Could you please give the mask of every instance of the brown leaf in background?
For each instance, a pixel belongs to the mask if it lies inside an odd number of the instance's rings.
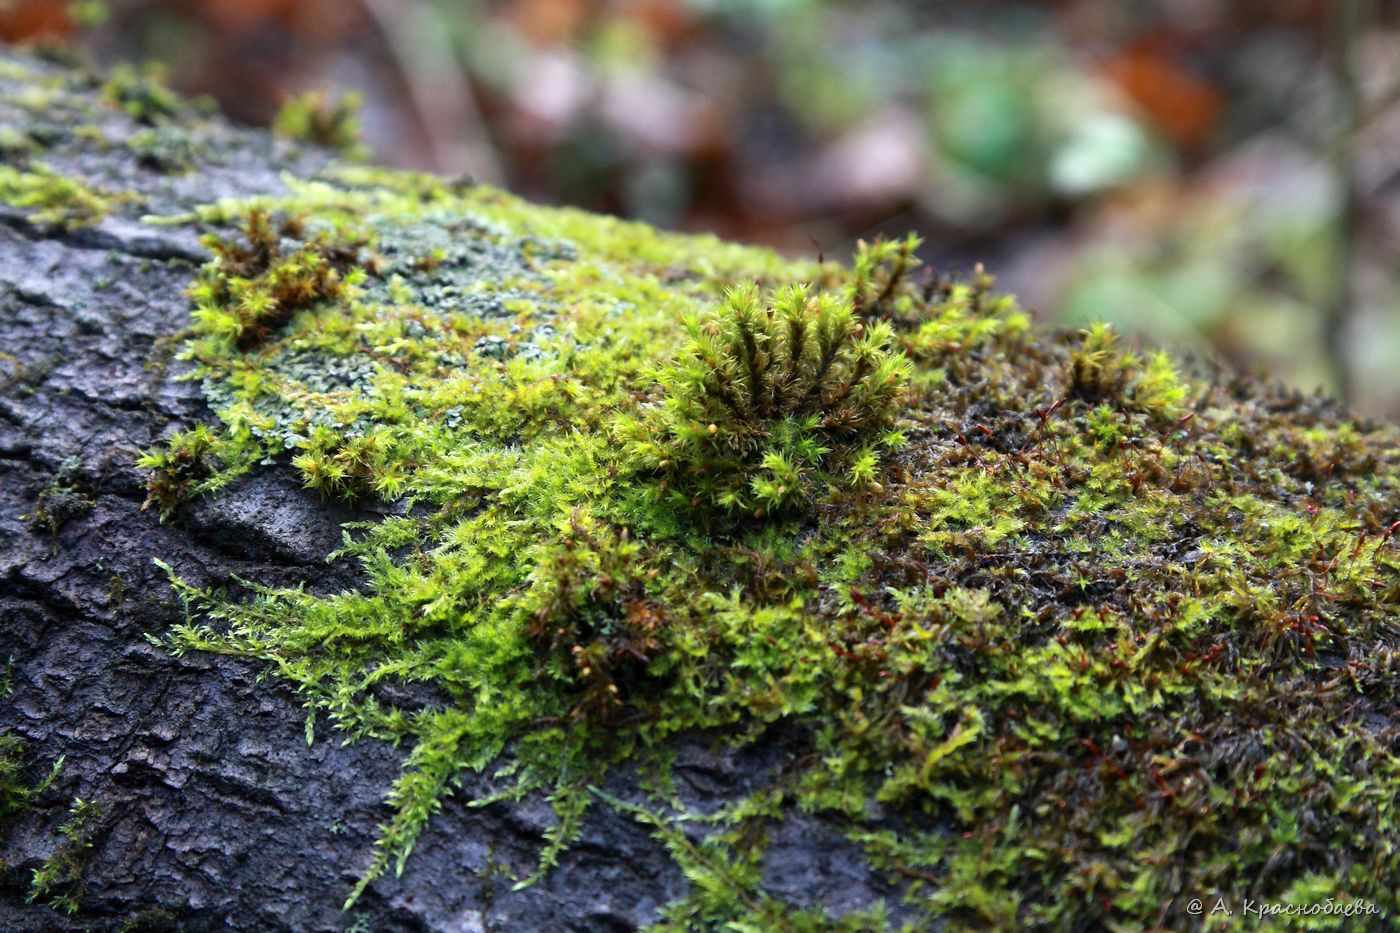
[[[552,45],[568,43],[577,39],[594,14],[592,3],[575,0],[516,0],[508,6],[508,15],[522,35],[538,45]]]
[[[60,0],[0,0],[0,41],[11,42],[23,42],[46,37],[60,38],[69,36],[73,32],[74,25],[68,11],[69,4]]]
[[[1220,119],[1224,103],[1222,94],[1164,53],[1152,39],[1136,41],[1103,65],[1103,74],[1129,97],[1152,123],[1181,149],[1192,151],[1200,149],[1208,142]]]

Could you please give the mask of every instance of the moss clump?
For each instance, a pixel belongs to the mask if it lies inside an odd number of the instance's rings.
[[[166,84],[164,69],[157,62],[139,66],[124,63],[115,67],[101,89],[102,99],[110,106],[120,109],[137,122],[151,126],[168,121],[180,115],[182,111],[182,101]]]
[[[1136,353],[1121,347],[1119,337],[1108,324],[1098,323],[1080,333],[1080,342],[1071,355],[1069,386],[1072,393],[1091,401],[1114,402],[1160,417],[1175,418],[1181,415],[1188,390],[1180,381],[1172,361],[1166,353],[1158,352],[1143,359]]]
[[[34,873],[28,897],[29,902],[41,901],[70,915],[78,912],[82,895],[82,875],[93,849],[101,818],[101,808],[93,802],[75,796],[66,819],[60,828],[61,840],[57,848]]]
[[[40,225],[68,229],[95,225],[105,217],[110,209],[110,198],[77,180],[56,174],[42,162],[32,162],[24,169],[0,164],[0,203],[24,211],[31,222]]]
[[[180,504],[195,495],[219,488],[249,467],[246,451],[220,433],[203,424],[173,435],[164,446],[144,453],[138,459],[138,466],[151,472],[147,482],[147,496],[142,510],[157,506],[163,516],[167,516]]]
[[[662,641],[668,628],[665,610],[650,597],[646,582],[657,574],[639,565],[640,546],[629,540],[627,531],[585,526],[585,521],[577,512],[569,519],[569,528],[558,544],[543,549],[523,602],[532,619],[524,634],[540,647],[545,673],[578,690],[579,698],[570,715],[604,719],[617,710],[637,703],[637,694],[656,673],[648,670],[663,653]]]
[[[96,28],[106,23],[110,17],[110,9],[104,0],[71,0],[67,6],[67,13],[74,25],[80,28]]]
[[[26,743],[19,737],[6,734],[0,736],[0,830],[8,830],[11,820],[30,806],[32,801],[50,787],[62,768],[63,759],[59,758],[45,777],[33,786],[27,783],[25,776]],[[4,678],[6,689],[0,696],[8,692],[9,668],[7,664]]]
[[[375,430],[347,437],[318,424],[300,443],[301,452],[291,462],[301,472],[306,487],[338,495],[343,498],[354,499],[373,494],[383,494],[392,498],[402,481],[402,475],[389,460],[391,443],[386,432]]]
[[[918,301],[911,274],[921,265],[916,253],[923,240],[912,233],[901,240],[876,239],[873,244],[860,240],[853,260],[848,290],[852,310],[858,316],[895,321],[906,325],[917,322],[911,319],[911,314],[927,305]]]
[[[128,137],[125,144],[139,164],[158,172],[172,175],[183,174],[193,170],[197,148],[189,131],[179,126],[161,126],[136,132]]]
[[[325,89],[316,89],[293,97],[285,102],[279,110],[273,124],[273,133],[286,139],[328,147],[351,159],[362,159],[367,155],[359,115],[363,101],[358,93],[350,92],[335,96]]]
[[[828,489],[879,488],[875,478],[881,450],[897,447],[903,439],[892,427],[910,366],[894,347],[894,333],[887,323],[861,324],[850,303],[833,294],[813,294],[804,286],[784,286],[767,304],[752,285],[732,290],[714,315],[688,319],[689,346],[658,378],[665,398],[636,417],[621,417],[617,430],[638,462],[666,474],[666,487],[692,506],[762,515],[814,504]]]
[[[0,157],[10,161],[16,161],[30,156],[40,150],[40,143],[29,134],[20,131],[13,127],[0,127]]]
[[[198,306],[194,315],[207,339],[232,341],[239,349],[253,348],[300,310],[322,302],[335,301],[363,281],[365,272],[358,267],[363,240],[343,238],[342,232],[319,231],[308,237],[301,219],[293,217],[272,217],[256,211],[250,213],[239,238],[228,240],[212,236],[205,241],[215,256],[191,292]]]
[[[42,530],[55,537],[67,523],[89,511],[97,504],[89,491],[78,485],[71,484],[60,477],[42,490],[36,498],[34,509],[23,517],[34,530]]]
[[[547,792],[559,819],[540,858],[543,870],[579,832],[588,805],[617,805],[655,831],[696,886],[661,917],[661,929],[881,927],[1077,929],[1189,925],[1188,897],[1316,902],[1363,897],[1393,916],[1400,865],[1395,653],[1400,644],[1400,449],[1395,430],[1357,424],[1323,400],[1183,379],[1167,356],[1144,356],[1101,329],[1064,337],[1030,335],[1025,315],[981,273],[968,282],[916,278],[909,242],[867,247],[850,271],[572,212],[532,207],[499,192],[362,168],[338,169],[276,197],[208,205],[193,220],[219,227],[183,352],[220,422],[151,456],[153,499],[166,506],[261,463],[337,496],[376,496],[396,503],[388,518],[351,527],[338,558],[362,564],[364,585],[340,594],[246,586],[238,598],[174,582],[193,612],[162,644],[262,659],[347,734],[402,743],[410,749],[373,862],[350,898],[409,855],[418,834],[470,769],[511,775],[500,796]],[[676,734],[712,734],[739,748],[782,733],[783,763],[718,814],[689,814],[665,791],[627,805],[590,790],[621,762],[662,760]],[[890,882],[891,903],[841,918],[765,890],[766,838],[796,811],[815,815],[863,852],[872,872]],[[419,709],[386,702],[377,687],[399,681],[431,683],[439,700]]]

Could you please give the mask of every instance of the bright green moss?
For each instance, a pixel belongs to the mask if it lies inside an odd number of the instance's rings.
[[[35,224],[65,228],[92,226],[101,221],[109,212],[111,198],[76,180],[58,175],[41,162],[32,162],[24,169],[0,164],[0,202],[25,212],[28,219]]]
[[[60,828],[61,841],[52,854],[34,872],[28,897],[29,902],[41,901],[56,909],[69,914],[77,914],[82,894],[82,873],[91,854],[102,810],[96,803],[75,797],[67,818]]]
[[[63,759],[58,759],[44,778],[32,786],[26,781],[24,773],[27,743],[19,737],[6,734],[0,736],[0,831],[8,830],[10,822],[13,818],[27,809],[35,797],[42,793],[53,783],[62,767]],[[10,673],[7,663],[4,679],[7,689]],[[6,689],[0,696],[9,693]]]
[[[866,327],[858,320],[850,303],[835,295],[812,295],[805,286],[786,286],[764,307],[756,289],[745,285],[727,295],[718,314],[708,318],[689,317],[685,325],[691,341],[678,360],[658,376],[664,398],[637,418],[621,417],[616,428],[636,462],[666,474],[663,487],[692,506],[763,515],[813,504],[827,488],[848,489],[874,485],[881,448],[897,446],[904,439],[891,429],[910,366],[894,346],[894,331],[883,322]]]
[[[302,240],[303,222],[298,218],[273,218],[257,210],[250,213],[240,238],[230,241],[211,236],[205,240],[215,255],[191,293],[197,305],[194,315],[200,332],[213,344],[223,343],[242,350],[259,344],[298,311],[323,302],[333,302],[349,297],[348,291],[362,284],[367,274],[360,253],[365,241],[340,225],[332,230],[320,230]]]
[[[168,515],[176,506],[194,496],[219,489],[252,467],[261,450],[245,428],[229,427],[220,432],[202,424],[176,434],[161,447],[143,454],[138,460],[138,466],[152,472],[147,485],[147,498],[142,508],[158,506],[162,515]]]
[[[166,86],[164,70],[159,64],[151,63],[139,67],[125,62],[114,67],[101,89],[101,96],[108,105],[120,109],[137,122],[153,126],[178,116],[182,111],[182,100]]]
[[[277,113],[273,126],[274,133],[281,137],[331,148],[352,159],[363,158],[367,153],[359,120],[362,101],[359,94],[351,92],[334,97],[326,89],[318,89],[298,95],[286,101]]]
[[[1070,379],[1071,391],[1085,398],[1114,401],[1153,415],[1168,418],[1180,417],[1189,389],[1181,383],[1170,356],[1162,352],[1151,354],[1144,359],[1135,352],[1123,349],[1118,336],[1108,324],[1098,323],[1082,332],[1082,341],[1071,356]]]
[[[393,517],[350,527],[338,559],[361,563],[362,587],[329,595],[248,584],[248,599],[178,587],[195,614],[160,641],[174,650],[217,650],[260,659],[303,691],[314,723],[408,747],[375,860],[351,900],[390,865],[402,866],[420,832],[468,769],[502,771],[506,797],[546,792],[559,818],[540,860],[544,871],[577,836],[588,805],[615,805],[652,829],[696,887],[661,917],[661,929],[1001,928],[1184,925],[1184,897],[1365,897],[1394,912],[1400,838],[1394,807],[1397,610],[1400,606],[1400,462],[1395,433],[1339,423],[1299,402],[1185,382],[1166,355],[1140,356],[1102,327],[1063,339],[1032,338],[1024,315],[980,273],[969,283],[917,277],[911,240],[864,246],[851,272],[571,211],[537,208],[495,191],[355,166],[292,185],[288,195],[212,205],[185,219],[218,226],[213,258],[192,288],[196,311],[183,352],[220,418],[147,455],[153,501],[167,511],[251,468],[290,469],[325,495],[396,501]],[[786,768],[718,814],[687,814],[658,777],[648,806],[616,801],[594,788],[622,760],[662,761],[674,735],[710,732],[742,746],[777,728],[794,751]],[[763,888],[764,838],[795,809],[817,814],[857,844],[902,900],[840,919],[783,903]],[[377,684],[430,683],[441,700],[412,710],[376,699]]]
[[[32,784],[25,774],[30,745],[23,739],[9,734],[0,734],[0,842],[4,839],[20,816],[30,809],[36,799],[53,785],[64,765],[64,758],[60,756],[42,778]],[[57,891],[80,874],[81,862],[69,862],[62,850],[56,853],[36,872],[29,900],[53,894],[53,905],[71,913],[76,910],[77,902],[72,890]],[[10,665],[7,661],[0,682],[0,699],[9,693]],[[63,829],[66,844],[69,838],[69,823]]]

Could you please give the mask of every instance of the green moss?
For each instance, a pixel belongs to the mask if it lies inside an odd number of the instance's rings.
[[[96,28],[106,23],[110,16],[110,10],[105,0],[72,0],[67,7],[68,14],[76,26],[83,28]]]
[[[56,174],[43,162],[31,162],[26,169],[0,164],[0,203],[24,211],[28,219],[35,224],[65,228],[74,228],[95,225],[109,213],[112,198],[79,181]]]
[[[690,342],[677,361],[658,376],[664,397],[637,417],[620,417],[616,430],[634,461],[666,474],[662,489],[693,507],[706,506],[732,512],[752,512],[756,516],[814,504],[828,489],[879,488],[875,476],[881,450],[901,445],[903,437],[891,429],[910,366],[894,346],[894,331],[884,322],[866,327],[858,320],[850,303],[833,294],[814,295],[804,286],[785,287],[763,308],[756,288],[745,285],[727,295],[718,314],[708,318],[691,317],[685,322]]]
[[[34,509],[23,517],[33,529],[46,531],[51,537],[56,537],[58,533],[67,523],[91,510],[97,503],[88,490],[61,477],[56,477],[54,481],[44,488],[36,498]]]
[[[1080,343],[1071,356],[1069,385],[1071,392],[1087,399],[1111,401],[1166,418],[1179,418],[1189,388],[1181,383],[1169,356],[1161,351],[1142,358],[1135,352],[1121,348],[1119,337],[1108,324],[1098,323],[1082,332]]]
[[[181,114],[183,109],[180,98],[166,86],[164,68],[154,62],[139,66],[123,63],[115,67],[101,89],[101,97],[109,105],[120,109],[137,122],[153,126],[171,119]]]
[[[189,132],[183,128],[175,126],[162,126],[136,132],[127,137],[125,144],[140,164],[164,174],[183,174],[193,170],[197,148]]]
[[[303,239],[303,221],[295,217],[272,217],[255,210],[248,217],[241,237],[230,241],[214,237],[205,239],[215,256],[191,294],[198,306],[194,314],[200,331],[209,342],[228,341],[241,350],[257,345],[299,310],[323,302],[348,298],[347,291],[362,283],[365,273],[360,255],[363,239],[347,237],[345,228],[318,231],[293,247],[286,245]]]
[[[13,160],[29,156],[40,148],[40,144],[30,134],[21,132],[13,127],[0,127],[0,156],[9,160]]]
[[[363,159],[367,154],[359,118],[362,100],[358,93],[350,92],[335,97],[326,89],[318,89],[298,95],[286,101],[277,113],[273,126],[274,133],[281,137],[331,148],[352,159]]]
[[[203,424],[189,430],[176,433],[161,447],[147,452],[138,458],[138,466],[151,472],[147,482],[147,496],[142,508],[158,507],[163,517],[167,516],[180,504],[196,495],[217,490],[252,468],[263,451],[244,427],[216,431]]]
[[[648,597],[646,580],[657,569],[639,565],[640,546],[629,540],[625,529],[619,533],[603,527],[587,527],[584,518],[577,513],[570,518],[571,527],[558,544],[542,547],[524,603],[531,621],[524,634],[538,646],[543,672],[579,696],[569,715],[603,720],[623,708],[637,705],[644,689],[657,696],[661,671],[649,670],[664,651],[663,639],[670,628],[663,609]]]
[[[1364,897],[1394,912],[1400,833],[1394,809],[1397,610],[1400,606],[1400,453],[1395,432],[1348,423],[1317,402],[1186,381],[1168,356],[1140,354],[1102,327],[1062,338],[1031,335],[1025,315],[979,271],[968,283],[916,276],[912,240],[865,246],[851,271],[570,211],[534,207],[492,190],[356,166],[298,183],[282,196],[211,205],[180,221],[218,226],[182,353],[220,418],[149,454],[152,500],[167,511],[253,467],[290,470],[328,496],[390,499],[391,517],[350,527],[337,558],[362,565],[364,586],[333,595],[246,583],[239,599],[175,582],[192,617],[158,641],[175,651],[216,650],[261,660],[300,689],[312,711],[352,737],[399,742],[409,749],[373,864],[349,898],[408,857],[419,833],[468,770],[509,778],[496,800],[542,791],[557,812],[541,871],[578,835],[588,805],[616,805],[655,832],[696,887],[660,919],[664,929],[880,928],[897,905],[913,928],[1132,928],[1188,924],[1184,898]],[[795,810],[818,814],[859,848],[904,901],[842,919],[781,901],[763,888],[764,838]],[[661,760],[675,735],[713,734],[739,747],[782,731],[787,764],[719,814],[687,814],[657,780],[645,807],[591,791],[620,761]],[[440,701],[412,710],[379,699],[378,684],[431,683]]]
[[[29,902],[41,901],[70,915],[78,912],[82,894],[82,875],[92,851],[101,816],[101,808],[92,802],[75,796],[67,818],[60,828],[61,840],[57,848],[34,873],[28,897]]]
[[[45,777],[31,786],[27,781],[25,774],[27,743],[19,737],[6,734],[0,736],[0,830],[7,830],[15,817],[27,810],[34,799],[52,785],[63,765],[63,758],[59,758]],[[10,676],[10,666],[7,662],[4,679],[7,693]]]

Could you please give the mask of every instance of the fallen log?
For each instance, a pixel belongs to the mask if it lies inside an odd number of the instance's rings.
[[[1379,927],[1397,908],[1396,618],[1400,600],[1400,455],[1395,428],[1358,421],[1333,401],[1217,375],[1187,375],[1169,356],[1140,353],[1105,328],[1041,336],[981,272],[966,283],[918,273],[913,241],[865,245],[849,269],[527,203],[470,183],[374,169],[207,115],[135,71],[105,79],[18,52],[0,55],[0,749],[0,929],[462,930],[775,929],[1191,927],[1213,908],[1359,914]]]

